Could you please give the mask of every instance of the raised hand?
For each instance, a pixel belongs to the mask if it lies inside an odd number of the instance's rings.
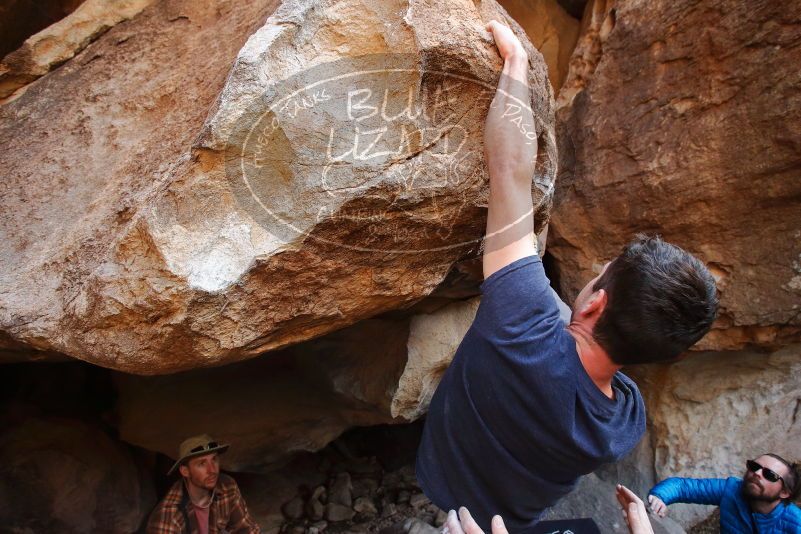
[[[492,35],[501,56],[504,60],[514,57],[526,57],[526,54],[521,43],[517,37],[508,26],[502,24],[495,20],[491,20],[485,27]]]
[[[639,497],[626,487],[618,484],[616,488],[616,496],[623,509],[623,514],[631,534],[654,534],[644,503]]]

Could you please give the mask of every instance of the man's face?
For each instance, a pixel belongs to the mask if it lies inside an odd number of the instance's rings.
[[[588,282],[580,292],[576,298],[572,308],[571,321],[572,321],[577,311],[582,309],[589,299],[593,292],[593,286],[597,281],[605,272],[611,263],[612,262],[607,262],[603,267],[600,273],[594,278]]]
[[[188,482],[198,488],[209,490],[213,490],[217,483],[219,474],[219,466],[218,453],[215,452],[190,459],[186,465],[180,467],[181,474]]]
[[[755,473],[747,469],[744,478],[743,492],[748,499],[769,502],[773,502],[779,499],[786,498],[789,494],[781,479],[774,482],[765,479],[762,469]],[[786,480],[788,475],[788,467],[780,461],[770,456],[760,456],[755,461],[760,465],[775,472]]]

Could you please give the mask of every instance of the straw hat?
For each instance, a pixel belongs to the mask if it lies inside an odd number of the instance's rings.
[[[170,475],[182,464],[186,461],[192,458],[216,452],[223,453],[229,448],[229,444],[219,443],[206,433],[200,435],[191,437],[182,442],[179,447],[178,455],[178,459],[167,474]]]

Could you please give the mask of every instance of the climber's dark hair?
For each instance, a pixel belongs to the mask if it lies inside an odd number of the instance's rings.
[[[769,456],[779,461],[788,467],[788,472],[787,476],[783,477],[786,489],[790,492],[790,496],[786,499],[782,499],[786,502],[793,502],[798,500],[801,495],[801,464],[798,462],[791,462],[774,453],[765,453],[764,456]]]
[[[662,241],[660,237],[637,235],[610,264],[604,273],[594,284],[592,290],[606,289],[607,303],[593,330],[593,336],[615,363],[622,365],[673,360],[707,333],[716,317],[718,301],[714,278],[701,261],[679,247]]]

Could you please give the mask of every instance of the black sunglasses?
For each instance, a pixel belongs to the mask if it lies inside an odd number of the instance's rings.
[[[218,443],[213,441],[211,442],[206,443],[208,444],[197,446],[190,450],[190,453],[194,453],[201,452],[205,450],[209,450],[214,449],[218,447]]]
[[[778,474],[772,470],[761,465],[753,460],[746,460],[746,466],[749,471],[756,473],[761,470],[764,478],[770,482],[776,482],[780,480],[786,485],[784,479]]]

